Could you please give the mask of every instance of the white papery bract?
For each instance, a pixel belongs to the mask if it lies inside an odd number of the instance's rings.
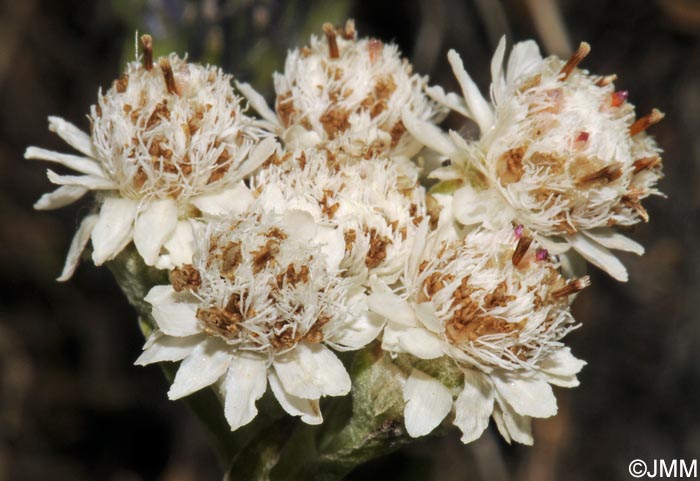
[[[158,329],[148,342],[138,364],[183,360],[169,392],[170,399],[178,399],[217,382],[224,400],[224,411],[233,430],[252,421],[257,412],[255,403],[265,391],[268,381],[277,400],[289,414],[300,416],[305,423],[316,424],[323,420],[317,403],[322,396],[346,395],[350,389],[350,379],[342,363],[328,346],[342,350],[359,349],[374,339],[382,328],[368,311],[364,291],[354,280],[344,277],[333,251],[338,244],[325,235],[327,242],[319,241],[319,228],[308,213],[294,209],[270,214],[256,208],[247,213],[233,216],[225,221],[204,225],[196,232],[197,244],[192,264],[171,271],[171,286],[155,286],[145,299],[153,305],[153,313]]]
[[[585,42],[568,63],[554,56],[543,59],[533,40],[514,45],[505,70],[503,64],[505,44],[502,40],[492,61],[491,104],[484,99],[465,70],[458,55],[452,50],[448,56],[465,98],[457,99],[434,88],[435,96],[454,109],[474,119],[481,129],[481,139],[469,143],[453,133],[448,137],[438,133],[433,134],[432,146],[453,159],[453,166],[432,173],[435,178],[464,180],[465,185],[455,193],[454,214],[465,225],[494,221],[493,210],[503,213],[501,220],[524,225],[535,232],[553,250],[563,251],[571,247],[619,280],[627,280],[625,267],[609,252],[608,248],[644,253],[640,245],[612,231],[610,227],[631,225],[649,218],[640,201],[651,195],[661,195],[655,186],[661,175],[660,149],[644,130],[664,115],[655,110],[648,116],[635,120],[634,107],[626,101],[627,92],[616,91],[611,78],[595,76],[575,67],[590,50]],[[405,122],[410,131],[419,130],[421,125],[407,112]],[[487,202],[489,207],[477,207]]]
[[[577,384],[576,375],[584,363],[575,359],[560,340],[576,326],[569,310],[570,296],[589,284],[586,278],[568,282],[563,279],[545,251],[535,246],[532,239],[518,229],[505,228],[497,231],[477,228],[461,240],[450,231],[446,236],[441,229],[428,235],[424,224],[416,238],[414,250],[402,279],[403,286],[395,290],[377,281],[369,300],[371,310],[389,319],[384,331],[382,348],[390,352],[410,354],[421,360],[448,359],[462,371],[464,384],[456,393],[424,371],[415,369],[409,374],[404,389],[406,428],[413,437],[427,434],[438,425],[454,406],[455,423],[463,432],[463,442],[469,442],[479,437],[493,415],[504,438],[524,443],[532,443],[529,427],[530,417],[548,417],[556,414],[556,403],[550,384],[573,386]],[[453,406],[453,394],[458,396]]]
[[[231,77],[215,67],[190,64],[173,53],[152,65],[130,62],[124,73],[98,100],[90,111],[91,136],[56,116],[49,119],[50,128],[83,155],[79,156],[57,153],[30,146],[24,157],[56,162],[79,172],[78,176],[56,174],[49,169],[49,179],[61,188],[43,196],[34,206],[38,209],[54,209],[75,201],[91,190],[97,191],[101,207],[98,215],[87,217],[76,235],[60,281],[70,277],[88,240],[92,240],[94,262],[99,265],[117,255],[132,239],[146,264],[167,267],[190,262],[192,238],[187,219],[196,214],[214,215],[241,210],[252,198],[242,180],[275,151],[275,140],[243,113],[240,97],[236,96],[230,83]]]
[[[314,148],[306,148],[288,152],[281,157],[274,157],[251,181],[251,188],[260,194],[258,201],[266,205],[269,210],[294,208],[303,210],[311,214],[318,224],[337,230],[344,240],[340,264],[346,276],[367,279],[371,274],[391,283],[397,279],[407,260],[418,224],[427,217],[424,188],[418,184],[418,168],[408,160],[377,158],[347,162],[339,160],[331,151]]]
[[[413,73],[412,66],[401,55],[396,45],[383,43],[377,39],[357,38],[353,23],[349,21],[343,29],[336,29],[328,24],[324,25],[326,38],[312,36],[308,46],[290,51],[286,59],[284,71],[274,75],[276,99],[274,112],[269,109],[260,95],[245,83],[238,86],[259,112],[286,142],[287,147],[322,145],[340,155],[369,158],[385,155],[411,157],[424,146],[407,132],[401,120],[401,110],[406,109],[422,120],[429,122],[438,121],[445,116],[447,109],[430,99],[424,92],[428,79]]]

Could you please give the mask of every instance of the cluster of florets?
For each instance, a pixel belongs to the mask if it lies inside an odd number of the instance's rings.
[[[619,280],[628,280],[625,268],[607,249],[617,249],[643,253],[641,246],[613,231],[611,227],[632,225],[650,219],[640,201],[652,195],[662,195],[655,187],[661,176],[661,151],[645,130],[662,119],[664,115],[655,108],[649,115],[636,119],[626,91],[617,91],[614,86],[615,76],[595,76],[576,67],[591,50],[584,42],[567,62],[556,57],[542,58],[535,43],[530,41],[515,45],[509,59],[507,73],[502,70],[505,44],[502,40],[493,60],[492,105],[483,98],[466,72],[458,55],[452,51],[448,56],[464,94],[464,99],[457,99],[436,88],[435,95],[446,105],[475,120],[481,129],[481,138],[467,141],[453,134],[445,139],[438,132],[428,140],[434,148],[452,159],[452,165],[431,173],[436,178],[462,182],[463,186],[455,192],[453,210],[456,219],[466,225],[492,222],[521,224],[531,229],[540,240],[560,253],[571,247],[590,262],[602,268]],[[406,121],[411,130],[420,130],[424,123],[413,118]]]
[[[144,54],[142,62],[131,62],[104,95],[100,93],[90,112],[91,132],[89,136],[62,119],[50,117],[50,127],[72,146],[82,153],[83,157],[52,152],[30,146],[25,157],[52,161],[78,171],[82,176],[60,175],[48,170],[49,179],[61,188],[42,197],[35,206],[39,209],[58,208],[77,200],[91,190],[97,191],[101,204],[100,212],[85,219],[75,238],[61,280],[70,277],[88,240],[92,239],[93,259],[97,266],[115,257],[132,240],[147,264],[168,268],[187,262],[191,254],[192,233],[186,220],[200,212],[217,214],[229,208],[231,196],[224,193],[243,188],[241,181],[254,171],[274,150],[275,142],[272,135],[257,127],[256,121],[243,113],[240,98],[230,84],[231,77],[215,67],[192,64],[174,54],[153,61],[150,36],[143,36]]]
[[[251,186],[261,194],[259,201],[273,209],[277,206],[305,209],[319,224],[329,226],[341,233],[344,240],[344,253],[341,265],[348,276],[366,278],[372,275],[391,281],[396,279],[406,263],[414,233],[420,221],[426,217],[425,190],[418,182],[418,169],[414,164],[400,159],[376,158],[371,161],[339,162],[330,151],[309,148],[302,150],[288,151],[282,158],[276,157],[251,180]]]
[[[522,72],[497,100],[495,116],[510,121],[500,121],[483,137],[484,161],[491,177],[524,222],[543,235],[572,235],[582,230],[619,225],[631,225],[649,218],[638,201],[658,191],[652,187],[660,173],[659,150],[641,130],[641,124],[635,125],[634,107],[627,102],[627,91],[616,91],[611,80],[592,76],[557,58],[544,59],[537,70]]]
[[[655,193],[661,170],[660,150],[644,130],[663,116],[657,111],[636,121],[626,93],[614,90],[611,77],[595,77],[575,67],[589,51],[585,43],[567,63],[555,57],[543,59],[533,41],[517,44],[503,73],[504,42],[499,46],[493,64],[492,102],[481,96],[454,51],[448,55],[465,97],[449,94],[414,73],[395,45],[359,38],[351,21],[341,28],[324,25],[325,38],[312,37],[309,46],[289,52],[283,72],[274,75],[274,111],[249,84],[236,85],[262,119],[252,118],[220,69],[189,63],[173,54],[153,62],[150,37],[143,36],[143,60],[132,64],[90,111],[91,135],[53,117],[49,126],[85,156],[81,157],[29,148],[26,156],[61,163],[83,175],[48,175],[61,188],[41,198],[36,208],[58,208],[93,190],[97,191],[98,211],[86,217],[73,241],[61,280],[69,278],[90,239],[96,265],[114,258],[132,241],[145,264],[169,271],[169,284],[154,286],[144,300],[152,306],[153,329],[137,364],[182,360],[168,396],[175,400],[211,385],[218,386],[232,430],[249,423],[257,414],[256,402],[269,388],[285,411],[313,425],[321,422],[320,397],[347,395],[353,382],[336,351],[359,350],[376,341],[395,363],[403,390],[405,427],[410,436],[427,435],[452,412],[466,443],[479,437],[492,417],[505,439],[531,444],[530,419],[555,415],[557,408],[551,385],[574,387],[584,362],[575,358],[562,339],[577,326],[570,310],[571,302],[590,282],[588,276],[574,277],[565,267],[574,250],[621,280],[627,271],[607,249],[643,252],[639,245],[611,229],[649,219],[639,201]],[[475,120],[482,131],[478,140],[445,133],[436,125],[450,108]],[[441,181],[426,193],[415,157],[426,147],[451,160],[429,174]]]
[[[329,24],[324,25],[325,38],[312,36],[308,46],[290,51],[286,59],[284,72],[274,74],[275,102],[273,112],[262,102],[255,103],[249,94],[254,105],[289,146],[324,146],[339,156],[370,159],[383,155],[412,157],[423,147],[407,130],[400,119],[403,107],[425,122],[441,121],[448,110],[424,94],[427,78],[414,74],[411,64],[401,56],[397,46],[372,38],[358,38],[353,22],[349,21],[342,29]],[[244,93],[250,91],[250,86],[242,85]]]

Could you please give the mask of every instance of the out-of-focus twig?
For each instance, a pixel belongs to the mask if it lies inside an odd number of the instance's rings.
[[[571,432],[571,411],[569,402],[570,393],[561,393],[560,404],[557,416],[544,420],[537,420],[533,425],[537,447],[528,451],[526,457],[520,465],[515,479],[522,481],[532,480],[545,481],[554,481],[558,479],[558,472],[562,459],[562,454],[570,446]]]
[[[569,57],[572,52],[572,46],[564,20],[557,0],[524,0],[530,12],[533,22],[541,40],[548,54],[554,54],[564,58]]]
[[[422,20],[416,38],[413,51],[413,64],[418,71],[427,72],[433,71],[440,57],[439,53],[444,40],[445,29],[446,21],[445,16],[447,8],[444,0],[420,0],[420,7]]]
[[[480,475],[480,479],[491,481],[510,481],[511,477],[509,473],[504,459],[499,449],[497,435],[493,429],[488,429],[482,434],[481,438],[466,447],[472,451],[477,462],[477,468]]]
[[[473,0],[478,11],[482,21],[487,31],[491,45],[495,48],[503,34],[510,38],[510,29],[507,16],[501,0]]]
[[[691,34],[700,35],[700,3],[696,0],[657,0],[657,3],[670,21],[674,28]]]
[[[4,79],[6,71],[10,67],[13,57],[16,53],[17,44],[21,41],[21,32],[35,10],[35,2],[31,0],[19,2],[7,2],[5,7],[6,13],[0,19],[0,85]]]
[[[0,401],[0,432],[4,432],[6,436],[14,436],[20,431],[22,422],[22,415],[26,398],[33,378],[33,372],[31,362],[28,358],[15,334],[0,321]]]

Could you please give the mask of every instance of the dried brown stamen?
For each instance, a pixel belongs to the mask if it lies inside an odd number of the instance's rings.
[[[630,136],[634,136],[661,121],[665,116],[665,114],[657,109],[652,109],[651,113],[647,115],[636,120],[630,127]]]
[[[499,307],[503,307],[507,305],[507,303],[511,302],[515,300],[514,296],[508,295],[508,288],[505,282],[501,282],[493,291],[484,296],[483,303],[483,309],[493,309]]]
[[[519,92],[523,93],[527,91],[532,88],[539,86],[541,82],[541,74],[536,74],[536,75],[526,80],[522,83],[518,89]]]
[[[534,240],[532,236],[523,233],[518,241],[518,242],[512,256],[512,262],[514,266],[518,266],[525,256],[530,246]]]
[[[378,59],[381,54],[383,48],[383,44],[380,40],[372,38],[368,41],[369,59],[372,66]]]
[[[629,194],[624,196],[623,196],[621,200],[622,204],[636,211],[645,223],[648,223],[649,219],[649,215],[645,208],[641,204],[637,195],[633,194]]]
[[[240,317],[242,320],[242,300],[239,294],[234,293],[230,297],[224,309],[228,313],[232,314],[235,317]]]
[[[152,70],[153,64],[153,55],[152,38],[149,34],[145,34],[140,37],[141,44],[143,49],[143,60],[142,58],[144,68],[148,71]]]
[[[638,173],[641,171],[658,167],[661,163],[661,158],[658,156],[650,156],[652,157],[647,157],[635,160],[633,164],[634,166],[634,174]]]
[[[300,154],[297,158],[298,163],[301,170],[305,169],[306,164],[307,162],[306,153],[303,151],[302,150]]]
[[[374,89],[374,94],[377,99],[382,100],[389,100],[392,94],[396,91],[397,87],[395,79],[390,75],[379,77],[376,83]]]
[[[230,162],[233,157],[232,156],[229,151],[225,149],[221,153],[214,163],[215,168],[210,175],[207,181],[208,185],[223,178],[229,169],[231,164]]]
[[[124,73],[118,79],[114,81],[114,86],[115,90],[119,93],[121,93],[125,92],[128,86],[129,81],[129,77],[128,74]]]
[[[221,264],[220,271],[221,275],[231,280],[235,277],[235,272],[242,260],[242,253],[240,243],[235,242],[231,242],[222,249],[221,260]]]
[[[395,147],[401,139],[403,135],[407,130],[402,121],[400,120],[396,122],[389,132],[391,137],[391,147]]]
[[[430,194],[426,194],[426,209],[428,216],[430,220],[430,229],[436,229],[438,224],[442,207],[435,197]]]
[[[571,295],[581,291],[587,287],[591,285],[590,277],[587,275],[582,277],[568,282],[567,285],[560,289],[553,291],[551,295],[554,298],[559,298]]]
[[[316,321],[304,337],[304,341],[311,343],[318,343],[322,342],[324,338],[323,327],[330,322],[331,318],[327,316],[320,316]]]
[[[502,184],[508,184],[519,181],[522,177],[524,171],[522,163],[524,155],[527,149],[527,146],[521,146],[509,150],[502,154],[498,160],[496,168],[497,168],[497,174]]]
[[[583,176],[576,180],[576,186],[582,186],[600,180],[605,180],[609,182],[616,180],[622,176],[622,171],[619,166],[615,166],[609,165],[598,170],[590,174]]]
[[[201,277],[199,271],[190,264],[186,264],[181,267],[177,267],[169,272],[169,278],[174,290],[177,292],[181,292],[184,290],[196,291],[201,284]]]
[[[284,286],[284,282],[286,279],[287,284],[293,287],[300,283],[308,283],[310,271],[308,265],[302,265],[297,272],[293,264],[289,264],[285,272],[278,274],[276,278],[278,288],[280,289]]]
[[[270,239],[258,250],[253,253],[253,272],[258,273],[269,264],[275,262],[274,258],[279,252],[279,242],[274,239]]]
[[[590,45],[586,42],[581,42],[578,48],[565,64],[560,71],[560,76],[559,80],[564,81],[568,78],[573,71],[580,63],[590,52]]]
[[[446,285],[454,280],[454,275],[450,274],[444,274],[440,272],[433,272],[424,280],[423,285],[423,290],[428,299],[432,299],[433,296],[439,291],[443,289]],[[464,285],[464,279],[463,282]]]
[[[239,328],[237,324],[243,321],[242,304],[241,298],[239,294],[232,294],[226,305],[223,309],[217,307],[201,308],[197,310],[196,316],[204,325],[204,332],[209,335],[217,334],[226,337],[230,337],[238,332]]]
[[[301,337],[301,333],[287,327],[288,323],[280,321],[275,323],[270,342],[275,349],[288,348],[292,347],[300,341]],[[300,306],[297,310],[300,314],[302,310]]]
[[[159,65],[162,72],[168,93],[176,95],[180,94],[176,84],[172,68],[168,59],[166,58],[161,58],[159,61]]]
[[[445,329],[448,340],[456,344],[475,341],[482,336],[498,334],[507,334],[522,329],[522,323],[512,323],[483,313],[483,308],[472,297],[472,290],[468,284],[468,277],[465,277],[454,294],[455,308],[453,317],[446,322]],[[506,287],[503,283],[498,286],[494,292],[487,295],[484,299],[486,309],[503,306],[514,298],[506,294]]]
[[[357,32],[355,27],[355,23],[353,19],[348,19],[345,24],[342,34],[343,38],[347,40],[352,40],[356,38]]]
[[[350,126],[349,120],[350,112],[337,106],[331,105],[322,115],[319,120],[321,123],[325,131],[331,140],[335,139],[336,135],[343,132],[349,128]]]
[[[340,56],[338,47],[337,42],[337,35],[335,27],[330,23],[328,22],[323,24],[323,30],[326,36],[327,41],[329,49],[329,57],[332,59],[336,59]]]
[[[280,240],[286,240],[288,236],[287,235],[283,230],[278,227],[272,227],[264,234],[269,238],[274,238]]]
[[[617,80],[617,78],[618,78],[616,74],[611,74],[613,75],[602,76],[596,80],[595,85],[601,87],[605,86]]]
[[[163,102],[156,104],[153,111],[149,117],[146,123],[145,128],[150,129],[156,126],[163,119],[170,120],[170,111],[167,105],[167,101],[163,101]]]
[[[385,259],[387,255],[387,246],[392,243],[388,237],[378,234],[376,228],[371,228],[369,231],[369,250],[365,258],[365,263],[368,268],[374,268],[381,264]]]
[[[276,110],[279,117],[282,122],[284,126],[289,126],[295,116],[297,112],[293,101],[291,92],[288,92],[277,96],[276,105]]]
[[[345,249],[346,251],[347,252],[351,251],[357,237],[357,231],[354,229],[349,229],[344,232]]]
[[[324,196],[319,203],[321,207],[323,212],[329,219],[333,218],[340,205],[338,202],[332,202],[333,194],[332,190],[323,189]]]

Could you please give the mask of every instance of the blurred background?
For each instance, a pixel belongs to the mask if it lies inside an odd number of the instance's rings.
[[[157,367],[133,367],[143,342],[134,313],[107,270],[84,264],[68,284],[55,283],[73,232],[89,205],[76,205],[53,212],[34,212],[31,204],[50,188],[44,166],[21,158],[28,144],[66,152],[70,149],[47,130],[47,115],[59,115],[87,130],[86,114],[100,87],[107,88],[134,53],[134,30],[153,34],[156,54],[174,50],[194,60],[217,63],[270,96],[272,71],[282,69],[286,49],[302,44],[328,20],[340,24],[348,17],[355,18],[360,34],[397,42],[417,70],[451,90],[458,89],[445,58],[448,48],[456,48],[482,90],[489,84],[489,62],[499,36],[506,34],[511,42],[535,37],[545,52],[565,56],[583,39],[594,49],[582,66],[600,74],[618,73],[618,89],[628,90],[640,114],[658,106],[668,117],[651,131],[665,150],[665,176],[660,187],[670,198],[647,201],[652,223],[637,227],[632,236],[648,248],[645,257],[622,255],[632,278],[628,284],[618,284],[594,269],[593,286],[577,298],[574,313],[583,326],[568,338],[576,355],[588,361],[578,389],[557,391],[561,413],[552,419],[535,422],[535,447],[507,446],[492,428],[477,442],[463,447],[456,432],[444,439],[424,441],[355,470],[348,479],[479,481],[630,479],[627,468],[632,459],[700,459],[700,59],[700,0],[407,0],[402,2],[345,0],[206,0],[200,3],[182,0],[5,0],[0,3],[0,427],[0,481],[25,481],[49,478],[55,481],[204,481],[221,479],[221,470],[201,428],[183,404],[166,401],[167,384]],[[461,129],[460,119],[449,117],[448,126]]]

